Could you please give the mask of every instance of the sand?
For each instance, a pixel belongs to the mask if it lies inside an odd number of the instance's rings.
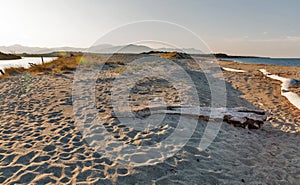
[[[260,130],[251,130],[235,127],[223,122],[217,136],[208,148],[202,151],[198,148],[200,140],[208,123],[203,120],[197,121],[196,129],[186,145],[174,155],[152,165],[132,166],[111,159],[103,153],[99,153],[84,140],[73,114],[72,89],[74,73],[64,74],[59,76],[49,75],[22,75],[1,79],[0,86],[1,95],[0,118],[0,184],[48,184],[194,184],[296,184],[300,181],[299,116],[300,111],[289,103],[280,93],[280,82],[264,77],[258,70],[261,66],[239,64],[223,62],[222,66],[234,69],[245,70],[246,73],[224,72],[227,90],[228,106],[233,107],[241,106],[266,110],[270,114],[269,119]],[[111,96],[110,88],[119,71],[116,67],[106,66],[107,68],[100,73],[96,85],[96,105],[101,122],[109,133],[119,141],[132,144],[137,146],[148,145],[161,141],[174,131],[179,116],[169,114],[165,119],[164,124],[155,129],[144,132],[138,132],[125,126],[112,115]],[[139,82],[132,91],[130,105],[134,108],[139,108],[148,105],[148,101],[162,96],[168,105],[177,105],[179,97],[174,88],[164,81],[160,81],[154,78],[147,78]],[[205,77],[199,70],[190,66],[186,61],[182,61],[181,65],[186,65],[197,87],[201,106],[208,106],[210,97],[209,90]],[[280,75],[285,77],[296,78],[297,68],[285,68]],[[275,74],[277,67],[271,66],[267,70]],[[186,124],[195,118],[185,118]],[[299,92],[297,88],[292,91]]]

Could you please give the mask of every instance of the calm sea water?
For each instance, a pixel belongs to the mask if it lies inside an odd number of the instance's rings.
[[[300,58],[227,58],[223,60],[232,60],[238,62],[248,63],[255,64],[270,64],[284,66],[300,66]]]
[[[39,57],[23,57],[22,59],[12,60],[0,60],[0,69],[3,69],[13,67],[21,67],[28,68],[30,67],[29,63],[40,64],[42,63],[42,59]],[[49,62],[57,58],[55,57],[43,57],[44,62]]]

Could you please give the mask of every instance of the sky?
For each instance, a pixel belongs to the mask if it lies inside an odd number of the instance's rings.
[[[0,39],[0,46],[19,44],[28,46],[51,47],[71,46],[76,47],[90,47],[98,40],[110,34],[111,40],[104,40],[110,44],[127,44],[142,38],[147,40],[148,34],[152,34],[149,40],[155,38],[159,42],[166,42],[177,47],[194,47],[200,49],[205,45],[212,53],[220,52],[237,55],[249,55],[279,57],[300,57],[300,9],[300,0],[274,0],[270,1],[254,0],[170,0],[154,0],[150,1],[142,0],[48,0],[1,0],[0,13],[1,20]],[[146,23],[150,20],[161,21],[157,24]],[[191,33],[202,39],[192,39]],[[179,33],[176,28],[186,30]],[[159,46],[151,43],[149,45],[154,47]]]

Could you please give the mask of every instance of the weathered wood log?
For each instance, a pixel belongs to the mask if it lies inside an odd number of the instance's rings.
[[[235,126],[238,127],[253,129],[259,129],[264,123],[266,121],[267,115],[264,111],[260,110],[254,110],[242,107],[234,108],[220,108],[198,107],[192,107],[184,106],[186,107],[178,106],[169,106],[165,107],[161,106],[155,107],[149,107],[133,110],[134,115],[138,117],[146,117],[152,114],[176,114],[186,116],[203,119],[207,121],[210,120],[216,120],[221,119],[226,122]],[[118,116],[122,115],[125,117],[133,114],[127,113],[119,113]]]

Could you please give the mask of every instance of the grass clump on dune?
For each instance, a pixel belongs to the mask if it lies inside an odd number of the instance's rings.
[[[55,74],[62,73],[74,70],[76,69],[79,63],[79,60],[76,59],[80,56],[76,56],[78,57],[63,57],[59,58],[47,63],[36,65],[33,66],[28,69],[29,72],[33,74],[53,74],[53,71],[55,71]]]
[[[23,73],[28,69],[26,69],[23,67],[13,67],[5,69],[5,73],[4,76],[10,75],[14,75]]]

